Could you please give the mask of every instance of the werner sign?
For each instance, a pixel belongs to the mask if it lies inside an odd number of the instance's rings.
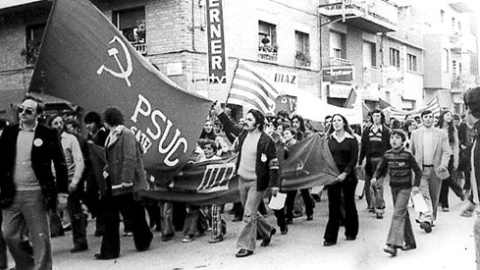
[[[324,82],[346,81],[352,81],[354,78],[354,67],[352,66],[333,66],[322,69],[322,78]]]
[[[226,83],[226,67],[225,48],[223,18],[222,0],[207,0],[207,29],[208,51],[208,60],[209,66],[208,77],[210,83]]]

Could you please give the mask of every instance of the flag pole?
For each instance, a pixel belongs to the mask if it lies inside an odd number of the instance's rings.
[[[228,95],[226,100],[225,101],[225,105],[226,105],[230,96],[231,89],[233,85],[233,82],[235,78],[236,74],[239,64],[240,59],[238,58],[236,58],[237,60],[236,66],[233,74],[229,89]]]

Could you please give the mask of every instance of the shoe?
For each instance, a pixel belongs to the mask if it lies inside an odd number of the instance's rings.
[[[99,253],[96,253],[94,256],[96,260],[109,260],[118,258],[118,256],[114,257],[108,257]]]
[[[312,221],[313,219],[313,215],[308,215],[306,219],[308,221]]]
[[[426,233],[431,233],[432,229],[432,228],[429,222],[421,222],[420,224],[420,228],[424,230],[425,230]]]
[[[189,235],[185,236],[182,240],[183,243],[188,243],[193,241],[194,239],[193,235]]]
[[[336,244],[336,242],[330,241],[325,240],[323,244],[325,246],[332,246]]]
[[[72,253],[77,253],[82,252],[88,250],[88,246],[84,246],[82,247],[75,247],[69,251]]]
[[[442,211],[445,212],[449,212],[449,207],[442,207]]]
[[[244,249],[240,249],[236,254],[235,256],[238,258],[245,257],[249,256],[253,254],[253,251]]]
[[[298,218],[302,216],[302,213],[297,212],[293,212],[293,218]]]
[[[368,209],[367,207],[368,212],[373,213],[375,213],[375,209],[373,208],[368,207]]]
[[[405,244],[405,245],[401,247],[402,252],[403,251],[406,251],[414,249],[416,249],[416,245],[411,245]]]
[[[321,202],[321,197],[317,194],[312,194],[312,196],[313,200],[317,202]]]
[[[123,237],[129,237],[133,236],[133,232],[129,232],[127,231],[123,233]]]
[[[240,217],[234,217],[232,221],[233,222],[237,222],[242,221],[242,218]]]
[[[383,219],[383,214],[379,213],[376,214],[376,219]]]
[[[68,231],[71,230],[71,223],[63,223],[62,226],[64,231]]]
[[[276,229],[274,228],[273,227],[270,233],[270,235],[267,239],[263,239],[262,244],[261,242],[261,246],[265,247],[269,245],[271,241],[272,236],[276,233]]]
[[[288,234],[288,227],[286,226],[283,228],[281,228],[281,235],[285,235]]]
[[[224,240],[223,235],[220,235],[216,237],[209,240],[209,243],[215,243],[222,242]]]
[[[382,250],[387,253],[388,253],[393,257],[395,257],[397,254],[397,247],[388,245]]]
[[[168,234],[162,235],[162,241],[165,242],[169,241],[170,240],[174,237],[174,233],[172,233]]]
[[[356,237],[354,236],[346,236],[346,240],[351,241],[357,240],[356,239]]]
[[[293,220],[291,219],[287,219],[286,223],[289,225],[293,224]]]

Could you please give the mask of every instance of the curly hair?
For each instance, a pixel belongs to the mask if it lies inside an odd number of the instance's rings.
[[[118,108],[114,107],[109,107],[104,111],[103,115],[104,121],[110,126],[117,126],[125,124],[123,123],[125,122],[123,113]]]

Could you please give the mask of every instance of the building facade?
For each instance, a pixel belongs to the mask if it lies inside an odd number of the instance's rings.
[[[225,45],[227,59],[227,82],[223,84],[209,84],[207,76],[208,69],[206,13],[206,0],[121,0],[117,1],[101,0],[91,0],[111,22],[120,29],[133,46],[164,74],[188,91],[200,94],[212,100],[225,102],[238,60],[246,61],[259,73],[275,86],[279,92],[295,95],[297,91],[306,91],[318,96],[320,92],[320,47],[319,16],[317,11],[318,1],[308,0],[303,1],[267,0],[223,1]],[[27,91],[51,5],[50,1],[21,0],[0,6],[0,51],[0,94],[17,98],[19,93],[23,94]],[[2,102],[0,110],[4,112],[8,111],[9,102]]]

